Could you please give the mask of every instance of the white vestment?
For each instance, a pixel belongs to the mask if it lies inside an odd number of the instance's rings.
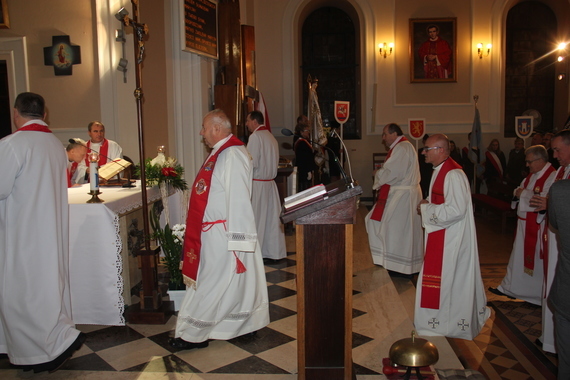
[[[110,140],[106,140],[108,141],[108,151],[106,155],[108,158],[113,159],[121,158],[123,157],[122,153],[122,149],[120,145],[114,141]],[[77,176],[81,177],[81,178],[85,179],[85,177],[88,166],[84,159],[79,165],[77,169]],[[90,148],[98,153],[102,152],[101,151],[101,147],[102,143],[93,143],[91,140]],[[107,163],[109,160],[105,157],[102,158],[104,159],[103,163]],[[89,148],[87,152],[89,154]],[[86,183],[85,182],[80,183]]]
[[[421,204],[421,216],[425,231],[426,242],[429,233],[445,229],[445,235],[441,277],[440,302],[439,309],[421,308],[421,299],[423,268],[419,275],[416,294],[414,324],[418,334],[428,336],[440,335],[471,340],[478,335],[490,314],[490,309],[485,306],[487,301],[480,271],[477,242],[469,182],[462,169],[449,170],[444,180],[444,204]],[[432,197],[432,188],[442,166],[440,164],[433,172],[428,199]]]
[[[86,183],[85,182],[85,173],[84,171],[82,176],[80,172],[79,168],[81,164],[78,164],[76,169],[74,173],[71,174],[71,171],[74,163],[74,161],[68,161],[67,167],[68,173],[72,175],[70,179],[71,185],[80,184]]]
[[[552,226],[549,226],[548,235],[548,258],[547,277],[543,284],[542,314],[542,336],[539,338],[543,345],[542,349],[547,352],[557,353],[554,335],[554,317],[551,309],[547,302],[547,298],[553,281],[558,260],[559,251],[557,233]],[[570,179],[570,166],[565,167],[561,167],[557,170],[564,170],[563,179]]]
[[[253,161],[253,175],[252,204],[256,222],[258,240],[260,244],[263,258],[278,260],[286,257],[286,251],[284,229],[279,217],[281,208],[278,190],[274,179],[277,174],[279,159],[279,149],[277,141],[270,131],[257,129],[249,138],[247,149],[251,153]]]
[[[79,334],[72,321],[69,281],[68,218],[67,169],[67,157],[59,141],[53,134],[39,131],[18,131],[0,140],[0,234],[0,276],[2,283],[0,287],[0,353],[7,353],[12,364],[29,365],[45,363],[55,359],[74,343]],[[35,124],[46,124],[39,120],[33,120]]]
[[[370,219],[378,202],[365,218],[365,223],[374,264],[382,266],[388,270],[406,274],[418,273],[421,268],[423,261],[423,236],[420,217],[416,209],[422,198],[420,184],[420,175],[417,154],[415,149],[411,143],[407,141],[398,142],[398,139],[393,147],[391,155],[386,161],[381,169],[376,172],[373,187],[374,191],[384,184],[391,185],[381,221]]]
[[[524,189],[521,194],[518,202],[513,202],[513,208],[518,204],[517,216],[518,216],[517,230],[513,247],[507,268],[507,273],[498,287],[499,290],[505,294],[528,302],[537,305],[541,305],[543,297],[543,260],[540,255],[542,235],[545,227],[544,216],[539,216],[536,221],[540,224],[537,234],[537,243],[535,248],[534,265],[534,269],[532,275],[525,273],[524,260],[524,241],[525,237],[527,213],[534,212],[534,208],[529,203],[534,194],[535,183],[552,164],[547,163],[544,168],[540,171],[531,175],[528,186],[524,187],[525,180],[522,181],[519,187]],[[540,196],[546,196],[555,178],[555,172],[552,172],[545,182]]]
[[[250,200],[252,183],[252,173],[251,158],[245,146],[233,146],[225,149],[218,156],[211,179],[209,196],[203,220],[205,222],[225,221],[225,223],[217,223],[202,229],[201,240],[201,257],[196,282],[196,289],[188,287],[178,314],[175,336],[186,341],[198,343],[210,339],[226,340],[258,330],[269,324],[268,297],[264,266],[256,235],[255,220]],[[240,274],[236,273],[236,260],[234,252],[245,266],[246,271]],[[223,140],[214,146],[214,152],[227,140]]]

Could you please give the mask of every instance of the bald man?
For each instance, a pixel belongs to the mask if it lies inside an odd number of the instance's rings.
[[[269,324],[268,297],[264,267],[257,237],[254,214],[250,199],[252,190],[252,159],[243,143],[231,134],[231,122],[222,110],[213,110],[205,116],[201,133],[205,143],[212,150],[199,172],[192,187],[183,250],[184,254],[182,271],[187,290],[179,311],[175,332],[175,338],[170,341],[171,346],[179,350],[208,347],[208,339],[226,340],[254,332]]]
[[[451,158],[448,137],[442,134],[437,134],[429,137],[423,150],[427,162],[433,165],[434,169],[429,191],[428,199],[421,201],[417,208],[421,216],[425,232],[425,250],[424,263],[418,279],[414,321],[417,332],[421,335],[431,336],[438,335],[471,340],[478,335],[490,314],[490,309],[486,307],[486,297],[480,271],[475,227],[469,182],[460,165]]]

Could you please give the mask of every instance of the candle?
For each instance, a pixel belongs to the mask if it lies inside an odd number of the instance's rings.
[[[90,165],[89,163],[90,177],[90,190],[93,192],[97,192],[99,189],[98,163],[99,157],[97,156],[99,156],[97,152],[92,151],[89,153],[89,157]]]

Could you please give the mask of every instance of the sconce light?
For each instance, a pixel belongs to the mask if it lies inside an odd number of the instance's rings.
[[[124,17],[129,15],[129,13],[123,6],[115,15],[115,16],[118,20],[122,22],[124,19]]]
[[[385,58],[390,55],[391,55],[394,47],[394,43],[390,43],[388,44],[385,42],[378,45],[378,46],[381,57],[382,56]]]
[[[120,58],[117,69],[118,70],[122,72],[126,72],[127,70],[128,60],[124,58]]]
[[[491,45],[490,43],[486,45],[486,52],[485,54],[485,49],[483,49],[483,45],[484,44],[480,43],[478,44],[477,45],[477,52],[479,59],[482,59],[484,55],[485,57],[489,55],[492,47],[492,43]]]
[[[117,29],[115,33],[115,38],[117,42],[120,42],[125,43],[126,41],[124,30],[125,29]]]
[[[560,81],[562,81],[566,79],[566,74],[564,73],[560,73],[559,75],[558,73],[557,79]]]

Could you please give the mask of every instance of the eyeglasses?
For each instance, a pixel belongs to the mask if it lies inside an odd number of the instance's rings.
[[[423,150],[425,152],[435,149],[441,148],[443,147],[435,146],[433,147],[424,147]]]
[[[526,164],[529,164],[530,166],[531,163],[541,159],[542,158],[536,158],[538,159],[530,160],[525,160]]]

